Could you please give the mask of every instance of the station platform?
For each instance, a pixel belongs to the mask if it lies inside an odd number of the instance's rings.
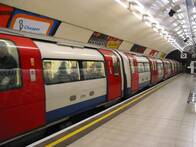
[[[193,75],[183,74],[177,76],[159,84],[158,87],[150,89],[146,91],[138,97],[131,102],[127,101],[130,104],[137,100],[139,101],[137,104],[132,105],[127,109],[114,117],[108,121],[106,121],[99,126],[87,133],[82,133],[81,132],[83,131],[92,125],[92,120],[89,124],[87,123],[81,127],[72,132],[68,131],[71,134],[63,134],[62,135],[63,131],[48,137],[29,146],[57,146],[80,147],[103,147],[101,146],[118,147],[122,146],[125,147],[196,147],[196,107],[192,107],[194,106],[186,103],[190,92],[195,87],[196,79]],[[70,144],[63,143],[66,139],[79,132],[84,135]],[[97,120],[93,118],[93,122],[99,122],[103,116]],[[123,106],[128,104],[119,105],[118,110],[123,107]],[[140,101],[139,98],[143,97],[142,95],[146,95]],[[117,110],[112,110],[110,113],[112,112]],[[147,95],[144,93],[148,93]]]

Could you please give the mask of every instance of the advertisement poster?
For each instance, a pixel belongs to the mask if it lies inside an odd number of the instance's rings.
[[[109,36],[108,37],[107,42],[107,46],[105,47],[113,49],[118,49],[120,46],[122,42],[122,40]]]
[[[96,45],[101,46],[112,49],[118,49],[120,45],[122,42],[123,41],[117,38],[106,35],[98,32],[94,32],[91,36],[88,42],[88,43]]]
[[[94,32],[91,36],[88,42],[89,43],[95,45],[102,46],[106,47],[107,43],[107,38],[108,36],[104,34],[102,34],[98,32]]]
[[[163,52],[159,52],[158,56],[157,57],[162,59],[165,58],[166,54]]]
[[[134,44],[131,49],[130,51],[139,53],[143,54],[146,49],[146,47],[138,45],[139,44]]]
[[[50,36],[54,35],[54,34],[60,23],[59,21],[42,16],[32,13],[20,10],[15,10],[13,14],[12,15],[11,20],[8,26],[8,28],[21,31],[37,34],[47,35]]]
[[[149,56],[156,57],[158,55],[159,51],[152,49],[151,50],[149,54]]]

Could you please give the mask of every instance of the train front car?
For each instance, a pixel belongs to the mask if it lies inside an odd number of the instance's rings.
[[[29,131],[33,129],[41,126],[45,124],[45,106],[44,87],[42,75],[42,67],[41,56],[39,50],[36,46],[31,39],[20,37],[3,34],[0,34],[0,117],[0,142],[11,138]]]
[[[40,42],[34,42],[40,49],[42,57],[43,69],[43,74],[45,81],[46,107],[46,118],[47,122],[55,121],[65,117],[74,115],[85,111],[93,108],[100,104],[104,103],[106,100],[106,88],[107,90],[106,76],[103,56],[97,50],[91,49],[73,47],[63,46],[56,45],[56,44]]]

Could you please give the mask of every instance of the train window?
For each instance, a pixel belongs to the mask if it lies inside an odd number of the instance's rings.
[[[116,54],[112,53],[111,57],[112,57],[113,64],[114,70],[114,75],[117,76],[119,75],[119,60]]]
[[[138,71],[139,73],[144,72],[145,72],[143,63],[138,63]]]
[[[135,71],[135,67],[134,64],[133,59],[129,59],[130,71],[132,73],[136,72]]]
[[[144,67],[146,72],[149,72],[150,71],[150,67],[149,63],[144,63]]]
[[[163,70],[161,68],[161,64],[158,63],[157,66],[158,67],[158,71],[159,71]]]
[[[21,71],[19,65],[19,57],[17,48],[13,42],[12,41],[0,39],[0,90],[7,90],[15,88],[21,87],[22,83],[21,78]]]
[[[100,61],[82,61],[82,65],[83,67],[82,71],[84,78],[84,80],[94,79],[103,78],[105,77],[105,72],[104,63]]]
[[[80,80],[79,64],[78,61],[64,60],[44,60],[43,63],[44,75],[45,83],[47,84],[51,84],[64,83],[76,81]]]

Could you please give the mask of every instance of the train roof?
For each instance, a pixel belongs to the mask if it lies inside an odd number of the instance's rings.
[[[93,49],[83,48],[67,46],[64,46],[52,43],[47,43],[38,41],[34,41],[34,42],[38,47],[40,49],[42,58],[46,58],[61,59],[70,59],[87,60],[104,60],[104,58],[97,50]]]
[[[140,62],[148,62],[150,61],[146,58],[148,57],[134,55],[137,61]]]

